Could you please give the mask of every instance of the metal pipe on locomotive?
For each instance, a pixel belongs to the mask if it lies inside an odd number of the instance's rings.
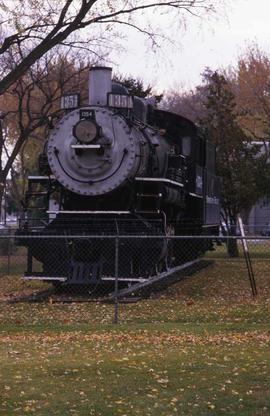
[[[66,113],[53,130],[39,159],[39,175],[29,177],[26,198],[26,215],[20,223],[18,243],[28,248],[28,267],[26,276],[43,280],[61,282],[65,284],[89,284],[104,283],[114,272],[114,242],[106,236],[133,236],[138,238],[121,240],[119,255],[119,278],[125,282],[150,278],[160,271],[170,270],[184,262],[196,258],[212,246],[212,240],[168,239],[173,235],[186,236],[217,235],[219,226],[219,181],[215,174],[215,149],[191,121],[179,115],[156,108],[153,101],[132,96],[124,86],[111,80],[111,67],[92,67],[89,76],[89,105],[80,107],[76,96],[62,96],[63,107],[67,108]],[[42,264],[41,272],[33,271],[33,258]],[[156,236],[161,237],[142,240],[140,236]]]

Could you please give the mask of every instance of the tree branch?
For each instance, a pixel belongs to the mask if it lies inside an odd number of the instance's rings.
[[[71,33],[97,23],[103,23],[108,24],[108,19],[112,23],[126,24],[144,33],[148,33],[144,28],[130,22],[132,21],[124,22],[117,19],[122,16],[129,16],[139,11],[144,11],[149,9],[160,8],[172,9],[188,11],[202,9],[209,11],[214,9],[212,5],[207,6],[207,0],[196,0],[158,1],[129,7],[130,3],[128,2],[121,8],[110,13],[101,14],[87,20],[84,20],[88,13],[99,0],[81,0],[80,7],[73,20],[67,19],[69,9],[74,0],[67,0],[60,13],[58,20],[52,29],[39,44],[34,47],[16,66],[13,70],[8,73],[0,82],[0,95],[4,92],[17,80],[39,59],[58,44],[63,43]],[[26,35],[20,38],[18,33],[6,38],[2,46],[2,51],[6,51],[15,43],[21,42],[27,39]],[[40,27],[45,25],[42,21]],[[36,31],[39,27],[35,25]],[[192,14],[198,15],[192,11]],[[47,27],[51,26],[50,22]],[[33,25],[30,29],[33,30]],[[28,39],[31,39],[30,34]]]

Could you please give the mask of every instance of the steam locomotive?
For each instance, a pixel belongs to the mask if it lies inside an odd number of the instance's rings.
[[[44,151],[39,157],[39,175],[29,177],[25,203],[25,213],[18,232],[19,243],[28,248],[27,277],[70,284],[93,284],[105,282],[114,275],[115,263],[115,236],[120,236],[118,270],[119,278],[125,282],[149,278],[161,271],[169,271],[186,261],[194,259],[212,247],[211,239],[169,239],[172,235],[187,236],[217,235],[219,226],[219,180],[215,173],[215,148],[200,132],[193,122],[179,115],[157,108],[152,100],[132,96],[124,86],[112,81],[112,69],[107,67],[92,67],[89,74],[89,105],[80,107],[78,95],[62,96],[62,105],[66,113],[48,138]],[[40,269],[35,272],[33,265],[37,261]]]

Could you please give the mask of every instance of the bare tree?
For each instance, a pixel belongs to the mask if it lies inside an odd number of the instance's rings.
[[[167,93],[162,103],[165,108],[176,113],[180,114],[185,117],[191,120],[195,123],[198,123],[200,119],[206,116],[206,110],[204,104],[205,99],[207,94],[206,85],[201,85],[190,91],[180,90],[176,91],[172,90]]]
[[[118,27],[127,27],[138,30],[150,38],[154,44],[163,31],[155,32],[147,20],[141,16],[149,11],[168,14],[178,22],[187,14],[201,16],[205,13],[209,13],[214,11],[213,1],[209,0],[176,0],[172,1],[152,0],[99,0],[61,0],[57,1],[47,0],[26,0],[22,2],[18,0],[0,0],[1,23],[0,32],[2,40],[0,47],[0,56],[6,54],[12,49],[17,51],[16,64],[13,68],[3,67],[3,77],[0,83],[0,95],[16,81],[38,60],[57,45],[71,45],[75,48],[82,48],[97,54],[100,46],[104,52],[105,45],[110,48]],[[8,24],[9,30],[3,28]],[[76,38],[71,36],[76,33]]]
[[[33,140],[43,145],[50,129],[54,122],[61,114],[60,105],[60,98],[63,93],[68,92],[82,91],[81,98],[85,102],[87,91],[84,86],[87,82],[88,70],[89,66],[79,62],[75,66],[73,61],[68,60],[66,56],[58,56],[56,59],[48,55],[42,62],[38,61],[15,83],[0,97],[1,122],[0,149],[1,162],[0,169],[0,206],[8,175],[10,171],[16,193],[19,194],[15,187],[15,164],[19,154],[21,163],[25,158],[22,154],[22,150],[26,151],[25,146],[27,142]]]

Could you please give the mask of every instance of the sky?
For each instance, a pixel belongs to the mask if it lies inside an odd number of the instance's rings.
[[[146,82],[154,86],[155,90],[160,92],[171,89],[180,88],[190,89],[199,84],[201,80],[201,74],[206,66],[214,69],[235,65],[239,56],[244,53],[248,46],[255,42],[268,54],[270,54],[270,0],[233,0],[231,6],[227,8],[227,15],[225,19],[221,16],[201,24],[197,18],[188,19],[186,29],[171,34],[177,41],[176,45],[167,47],[155,55],[146,51],[142,37],[135,32],[130,32],[125,45],[126,50],[121,53],[117,52],[113,58],[117,66],[116,70],[123,74],[141,78]],[[160,22],[161,27],[164,22]]]

